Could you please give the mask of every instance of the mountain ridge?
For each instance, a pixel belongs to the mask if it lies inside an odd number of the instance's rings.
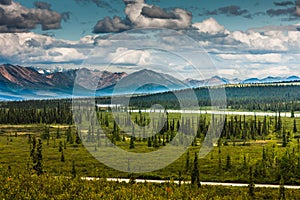
[[[75,81],[79,85],[79,89],[83,91],[93,88],[93,83],[98,80],[98,84],[94,90],[96,89],[96,95],[112,95],[114,91],[117,93],[123,94],[127,92],[140,93],[153,93],[190,88],[235,84],[254,84],[269,83],[292,82],[300,82],[300,78],[297,76],[281,77],[269,76],[261,79],[257,78],[250,78],[242,80],[238,78],[229,79],[218,76],[214,76],[210,78],[202,80],[192,79],[180,80],[170,75],[153,71],[148,69],[144,69],[128,74],[124,72],[114,72],[95,70],[86,68],[76,69],[64,69],[59,67],[50,70],[46,69],[43,70],[39,67],[24,67],[19,65],[3,64],[0,67],[0,100],[10,100],[8,99],[20,100],[28,98],[50,98],[71,97],[72,95]]]

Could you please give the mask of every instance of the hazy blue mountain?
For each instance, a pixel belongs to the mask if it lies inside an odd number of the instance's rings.
[[[76,69],[71,69],[67,70],[59,67],[47,69],[30,67],[23,67],[18,65],[2,64],[0,67],[0,100],[15,100],[39,98],[54,98],[71,97],[73,94],[74,83],[76,83],[79,96],[91,95],[91,91],[98,96],[105,96],[115,94],[145,94],[169,91],[172,90],[179,90],[192,87],[194,88],[208,86],[235,84],[255,84],[259,83],[300,82],[299,76],[281,77],[274,77],[270,76],[262,79],[252,78],[242,80],[238,78],[230,79],[218,76],[214,76],[208,79],[201,80],[193,79],[187,79],[182,81],[170,75],[153,71],[154,70],[145,69],[129,74],[122,72],[116,73],[105,71],[86,69],[88,68]]]
[[[183,89],[188,87],[188,85],[181,81],[169,75],[163,73],[159,73],[148,69],[144,69],[139,71],[138,71],[128,75],[120,80],[115,84],[105,88],[103,88],[97,91],[97,94],[108,94],[112,93],[117,94],[128,94],[154,93],[167,91],[174,90],[178,90]]]

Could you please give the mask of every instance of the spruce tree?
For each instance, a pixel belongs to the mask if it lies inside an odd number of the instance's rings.
[[[76,175],[75,161],[73,159],[72,164],[72,169],[71,170],[72,178],[76,178],[77,173]]]
[[[291,111],[291,118],[294,118],[295,117],[294,110],[293,108]]]
[[[249,181],[248,190],[248,194],[250,198],[251,199],[255,199],[255,187],[253,179],[252,167],[250,165],[249,176]]]
[[[61,162],[65,162],[65,159],[63,149],[61,152]]]
[[[134,141],[134,137],[132,135],[130,139],[130,144],[129,148],[132,149],[136,148],[135,147]]]
[[[63,144],[61,140],[59,143],[59,152],[62,152],[63,150]]]
[[[283,128],[283,132],[282,143],[282,147],[286,147],[288,142],[286,134],[285,128]]]
[[[230,170],[231,166],[231,158],[228,154],[227,156],[226,159],[226,169],[227,171]]]
[[[280,180],[279,194],[279,198],[277,199],[281,200],[285,200],[286,198],[285,197],[285,193],[284,180],[282,176]]]
[[[293,128],[293,132],[296,133],[297,132],[297,128],[296,119],[294,119]]]
[[[197,153],[195,153],[194,164],[193,162],[193,167],[191,175],[191,184],[193,185],[197,185],[199,187],[201,186],[200,179],[200,177],[198,165],[198,157]]]
[[[41,139],[38,139],[38,142],[36,148],[36,163],[33,167],[33,168],[37,173],[37,175],[41,175],[43,172],[42,159],[43,161],[42,150],[42,143]]]

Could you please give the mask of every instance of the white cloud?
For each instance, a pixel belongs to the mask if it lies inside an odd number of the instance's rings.
[[[291,72],[288,66],[284,66],[278,65],[280,66],[267,66],[263,68],[261,66],[257,69],[253,69],[249,68],[248,73],[251,74],[252,77],[256,77],[261,78],[266,77],[271,75],[272,76],[286,77],[292,75],[296,75]]]
[[[225,29],[225,27],[221,25],[213,18],[209,18],[201,22],[195,23],[192,26],[192,27],[197,29],[198,31],[198,32],[202,33],[215,34],[229,34],[229,31]]]
[[[221,54],[217,55],[219,56],[223,59],[230,60],[241,63],[249,62],[252,63],[263,63],[261,64],[268,63],[279,63],[283,62],[283,57],[281,54],[275,53],[270,53],[268,54]]]
[[[46,9],[41,9],[37,8],[31,9],[25,7],[18,3],[12,1],[8,4],[0,4],[0,32],[25,32],[31,29],[35,29],[37,25],[41,25],[43,31],[44,30],[57,29],[61,28],[62,15],[54,11]]]
[[[251,49],[258,50],[262,50],[267,51],[265,50],[280,51],[286,51],[289,49],[285,46],[284,41],[282,36],[280,32],[278,37],[274,33],[276,32],[268,33],[271,35],[264,35],[258,32],[251,31],[247,32],[235,31],[236,32],[232,32],[228,37],[245,45]]]
[[[132,1],[125,1],[126,5],[125,12],[128,18],[135,27],[142,28],[151,27],[162,28],[183,29],[188,28],[191,24],[192,15],[188,12],[182,9],[177,8],[173,10],[171,14],[175,15],[173,16],[175,17],[165,18],[167,17],[162,18],[161,13],[157,13],[157,9],[153,8],[157,8],[152,5],[147,4],[142,0],[134,0]],[[143,8],[153,9],[153,15],[149,16],[143,15]],[[160,12],[165,12],[162,10],[160,10]],[[166,14],[168,13],[163,13]]]
[[[70,62],[82,59],[86,56],[79,52],[76,46],[78,44],[71,41],[60,40],[47,36],[31,33],[5,33],[0,35],[0,54],[2,59],[12,62],[12,63],[23,64],[50,62]]]

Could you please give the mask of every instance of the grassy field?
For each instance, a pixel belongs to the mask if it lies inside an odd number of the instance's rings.
[[[294,152],[295,159],[299,157],[299,143],[293,138],[299,134],[294,133],[287,147],[281,147],[282,139],[278,139],[275,133],[270,133],[264,140],[260,139],[254,140],[242,141],[234,139],[222,139],[221,145],[215,147],[206,157],[199,159],[199,165],[201,181],[241,182],[248,182],[249,178],[249,166],[259,169],[261,163],[264,151],[274,159],[281,159],[286,152]],[[64,125],[49,125],[49,130],[51,136],[49,140],[43,140],[43,168],[48,174],[70,176],[73,160],[75,163],[77,173],[81,176],[110,177],[129,177],[130,174],[112,169],[106,166],[93,157],[82,144],[70,144],[66,142],[66,132],[70,126]],[[13,170],[20,168],[27,169],[30,171],[32,163],[30,156],[31,145],[29,142],[29,134],[39,136],[45,131],[45,124],[33,124],[31,125],[0,125],[0,165],[5,168],[9,168]],[[190,179],[190,170],[194,157],[194,152],[199,152],[200,146],[192,146],[186,151],[189,152],[189,158],[186,153],[173,163],[163,169],[153,172],[133,175],[136,177],[158,179],[179,179],[179,170],[184,181]],[[130,142],[127,137],[125,141],[115,142],[118,146],[129,151],[140,152],[146,152],[158,150],[154,147],[147,147],[147,141],[139,140],[135,141],[135,148],[130,150]],[[264,168],[269,168],[265,173],[265,179],[262,175],[256,176],[256,182],[265,183],[274,183],[278,184],[279,180],[274,174],[277,168],[272,165]],[[293,118],[282,118],[283,123],[287,130],[291,130],[293,126]],[[62,153],[58,151],[61,142],[64,155],[64,162],[60,161]],[[291,180],[291,183],[298,184],[298,180]],[[59,138],[57,138],[57,132],[59,128]],[[300,124],[300,120],[298,118],[296,123]],[[72,127],[72,132],[75,132],[75,127]],[[267,120],[274,120],[271,116]],[[175,114],[174,119],[179,117]],[[262,119],[262,117],[257,117],[257,119]],[[246,117],[251,119],[251,116]],[[230,160],[228,163],[228,156]]]
[[[19,175],[15,175],[8,177],[3,170],[0,169],[1,174],[0,179],[1,184],[0,197],[2,199],[64,199],[83,199],[81,200],[90,199],[187,199],[210,200],[228,200],[232,199],[236,200],[259,199],[282,199],[282,193],[279,189],[263,188],[255,188],[253,197],[249,195],[249,189],[245,187],[232,187],[210,186],[202,186],[198,188],[191,185],[182,185],[180,186],[171,182],[162,184],[144,183],[126,183],[108,182],[104,180],[96,181],[85,181],[77,178],[73,179],[61,177],[53,177],[44,175],[40,176]],[[284,189],[284,199],[300,199],[300,190]]]
[[[188,147],[184,154],[171,164],[160,170],[147,173],[134,174],[122,172],[108,167],[92,156],[102,149],[96,147],[89,152],[82,143],[75,143],[76,127],[62,124],[29,124],[19,125],[1,124],[0,129],[0,199],[120,199],[252,199],[254,194],[256,199],[283,199],[282,194],[287,199],[300,199],[300,190],[285,189],[283,190],[271,188],[253,188],[253,195],[250,194],[250,188],[242,187],[205,186],[200,188],[190,185],[181,185],[173,184],[171,180],[190,180],[195,153],[199,153],[201,146],[202,138],[197,138],[193,146]],[[300,151],[299,132],[293,133],[294,118],[281,117],[282,125],[289,135],[287,145],[283,147],[283,138],[278,132],[274,132],[274,117],[267,117],[269,132],[264,136],[257,136],[255,140],[248,138],[244,140],[235,137],[221,138],[208,155],[198,160],[201,181],[250,183],[250,175],[254,183],[264,183],[279,184],[281,179],[287,184],[300,185]],[[142,153],[155,151],[165,146],[153,147],[148,147],[147,140],[139,139],[134,140],[134,148],[130,148],[130,137],[121,134],[121,140],[114,142],[117,146],[127,151]],[[37,176],[33,167],[33,163],[31,155],[33,137],[44,138],[45,132],[49,132],[49,139],[42,139],[42,155],[43,175]],[[157,179],[168,179],[170,183],[159,184],[147,183],[123,183],[107,182],[105,178],[110,177],[136,178]],[[102,128],[111,135],[111,131],[114,127],[111,114],[107,114],[108,126]],[[101,177],[100,181],[89,181],[81,180],[80,177]],[[179,120],[180,114],[169,114],[169,120]],[[131,119],[135,121],[140,113],[132,113]],[[254,116],[245,116],[245,120],[249,121],[253,120]],[[73,136],[72,142],[68,141],[69,131]],[[257,117],[256,121],[263,121],[265,117]],[[295,117],[296,123],[300,125],[300,119]],[[206,115],[207,119],[211,119],[211,115]],[[106,145],[104,140],[102,138],[102,145]],[[226,118],[233,120],[234,116]],[[77,178],[71,178],[75,173]],[[144,115],[147,119],[149,115]],[[62,152],[64,157],[62,161]]]

